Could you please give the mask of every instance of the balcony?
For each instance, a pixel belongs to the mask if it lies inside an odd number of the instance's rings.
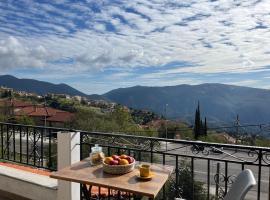
[[[103,147],[103,150],[106,155],[126,153],[133,156],[136,160],[175,166],[174,172],[156,199],[173,199],[177,197],[188,199],[222,199],[229,189],[236,175],[242,170],[247,168],[252,170],[256,178],[257,184],[248,194],[246,199],[252,199],[265,200],[270,198],[269,188],[270,166],[270,149],[260,147],[236,145],[220,144],[190,141],[149,137],[130,135],[111,133],[91,132],[45,127],[17,125],[19,124],[0,123],[0,158],[2,162],[16,163],[16,165],[23,165],[42,170],[54,171],[64,166],[72,156],[81,159],[88,157],[90,150],[93,145],[98,144]],[[44,178],[44,181],[33,183],[29,180],[22,180],[19,176],[14,177],[13,171],[8,176],[10,184],[8,189],[0,180],[0,194],[9,195],[15,195],[30,199],[62,199],[57,193],[71,192],[62,187],[60,182],[53,184],[49,178]],[[92,188],[91,195],[94,199],[108,199],[113,197],[107,194],[116,193],[103,188]],[[27,185],[32,191],[32,195],[28,196],[15,188],[15,185],[20,183]],[[72,142],[80,151],[75,151],[67,145],[67,142]],[[119,192],[115,192],[118,194],[113,198],[120,199],[125,197]],[[38,180],[41,175],[38,173],[33,176]],[[84,199],[83,195],[79,195],[76,199]],[[43,192],[47,194],[41,197],[37,197]],[[136,198],[128,195],[127,199],[134,199]],[[16,173],[26,173],[23,170]],[[73,136],[78,137],[75,141]],[[71,196],[67,198],[74,200]],[[11,185],[13,180],[14,186]],[[2,172],[1,178],[4,176]]]

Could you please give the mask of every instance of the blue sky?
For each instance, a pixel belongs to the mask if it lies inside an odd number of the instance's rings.
[[[134,0],[130,1],[110,0],[94,0],[76,1],[64,0],[44,1],[19,0],[9,1],[0,1],[0,74],[10,74],[22,78],[32,78],[57,83],[66,83],[88,94],[96,93],[101,94],[112,89],[137,85],[156,86],[187,84],[199,84],[209,82],[230,84],[264,88],[270,88],[270,65],[269,61],[270,51],[270,2],[266,0],[221,0],[217,1],[211,0]]]

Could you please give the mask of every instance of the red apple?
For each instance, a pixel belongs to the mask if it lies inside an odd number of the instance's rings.
[[[128,157],[124,159],[128,160],[129,164],[133,163],[134,162],[134,158],[129,156]]]
[[[113,155],[111,156],[114,160],[118,160],[119,158],[119,156],[117,155]]]
[[[119,161],[118,163],[118,160],[112,160],[111,162],[110,160],[110,165],[118,165]]]

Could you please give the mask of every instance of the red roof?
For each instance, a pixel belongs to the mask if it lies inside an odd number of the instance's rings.
[[[75,115],[69,112],[60,110],[48,107],[42,106],[27,106],[29,107],[18,108],[14,110],[14,114],[17,116],[28,115],[26,116],[35,117],[47,117],[46,121],[57,122],[67,122],[72,120],[74,116]]]
[[[29,102],[26,102],[18,100],[12,99],[2,99],[4,100],[0,100],[0,105],[3,106],[13,106],[14,108],[25,107],[33,105]]]
[[[47,121],[56,122],[67,122],[71,121],[74,117],[74,114],[73,114],[69,112],[56,109],[42,105],[34,105],[28,102],[26,102],[14,99],[0,99],[0,106],[8,106],[14,108],[14,115],[17,116],[23,116],[25,115],[31,117],[37,117],[46,118]]]
[[[48,107],[43,107],[45,106],[40,107],[36,106],[33,106],[33,110],[34,108],[33,112],[30,113],[29,116],[52,116],[56,114],[58,112],[65,112],[60,110],[59,110]]]
[[[14,108],[19,107],[25,107],[30,106],[33,104],[29,102],[25,102],[17,100],[12,99],[11,102],[12,102],[12,106],[16,107]]]
[[[56,122],[67,122],[71,121],[74,117],[74,114],[67,112],[57,112],[56,114],[46,119],[47,121]]]
[[[50,116],[54,115],[58,112],[67,112],[61,110],[55,109],[48,107],[43,106],[39,106],[31,105],[33,106],[29,106],[21,108],[15,109],[15,115],[20,115],[37,116]]]

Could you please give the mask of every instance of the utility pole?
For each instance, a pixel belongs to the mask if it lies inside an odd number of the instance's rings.
[[[47,124],[47,113],[46,102],[46,98],[44,98],[44,109],[46,112],[44,121],[44,125],[46,128]],[[46,129],[45,128],[45,130],[46,130]]]
[[[235,123],[236,129],[236,138],[238,141],[239,137],[239,131],[240,121],[238,113],[237,116]]]
[[[168,136],[167,133],[168,135],[167,124],[167,110],[168,104],[166,104],[165,107],[165,131],[166,138],[167,140]],[[168,148],[167,142],[166,140],[166,152]]]

